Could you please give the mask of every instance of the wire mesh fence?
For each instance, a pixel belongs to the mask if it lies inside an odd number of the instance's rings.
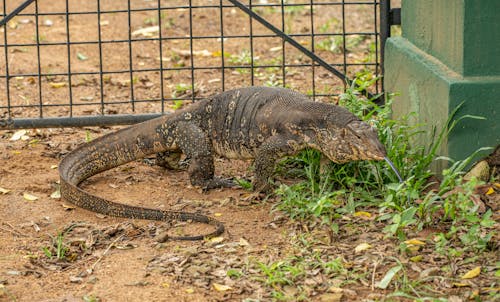
[[[0,128],[114,124],[135,122],[182,107],[187,103],[228,89],[252,85],[285,86],[309,95],[315,99],[333,99],[343,92],[345,83],[343,76],[350,78],[360,74],[369,77],[380,74],[379,1],[317,0],[276,1],[270,0],[237,1],[233,0],[54,0],[50,1],[34,1],[8,21],[0,30]],[[0,11],[4,18],[26,1],[17,0],[0,0]],[[378,93],[381,85],[378,81],[370,93]]]

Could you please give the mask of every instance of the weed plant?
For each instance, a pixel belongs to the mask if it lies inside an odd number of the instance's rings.
[[[321,154],[314,150],[305,150],[296,157],[288,159],[281,163],[281,171],[286,171],[288,167],[293,167],[286,173],[305,179],[293,185],[281,185],[275,192],[282,199],[277,207],[295,219],[310,220],[315,218],[336,228],[335,221],[339,216],[348,213],[352,214],[359,208],[378,208],[378,220],[385,222],[384,232],[404,240],[409,230],[420,230],[428,226],[439,224],[449,231],[445,238],[452,239],[459,228],[458,238],[465,236],[472,240],[476,238],[476,242],[468,242],[468,248],[485,249],[492,233],[485,229],[492,228],[491,211],[482,215],[478,213],[478,206],[471,201],[474,188],[478,185],[478,181],[462,182],[462,175],[478,152],[484,151],[489,148],[482,148],[464,160],[458,161],[436,156],[441,143],[462,119],[481,119],[481,117],[467,115],[456,118],[456,114],[460,106],[452,113],[444,128],[434,132],[432,143],[425,147],[413,145],[414,138],[422,133],[422,127],[409,125],[408,120],[411,115],[405,116],[397,120],[392,118],[391,105],[394,96],[389,94],[384,105],[380,106],[362,97],[360,92],[374,83],[377,79],[367,74],[362,74],[355,81],[357,89],[354,84],[339,98],[339,104],[370,124],[378,130],[380,140],[386,146],[387,154],[406,181],[399,184],[396,174],[382,161],[358,161],[345,164],[323,163]],[[429,167],[434,160],[446,160],[450,162],[449,167],[442,172],[441,180],[438,184],[430,180],[438,178]],[[431,185],[439,187],[431,191]]]

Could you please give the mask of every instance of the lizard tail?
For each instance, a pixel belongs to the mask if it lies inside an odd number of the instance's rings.
[[[208,224],[214,226],[216,230],[204,235],[168,237],[173,240],[201,240],[208,237],[218,236],[224,232],[224,225],[215,219],[202,214],[176,211],[161,210],[121,204],[91,194],[77,186],[88,178],[101,172],[108,170],[151,154],[168,150],[169,146],[156,131],[157,126],[165,122],[165,117],[161,117],[98,138],[89,143],[80,146],[66,155],[59,164],[61,197],[79,207],[98,213],[110,216],[137,219],[164,221],[191,221]]]

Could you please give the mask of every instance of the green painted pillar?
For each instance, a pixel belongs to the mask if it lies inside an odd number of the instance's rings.
[[[436,125],[440,130],[450,114],[460,103],[464,102],[463,107],[458,111],[458,116],[469,114],[482,116],[487,120],[466,120],[459,123],[440,150],[440,154],[456,159],[463,159],[481,147],[494,146],[500,144],[500,21],[500,0],[402,0],[402,36],[388,39],[386,44],[384,66],[385,70],[384,83],[386,91],[399,93],[392,106],[396,117],[412,112],[416,113],[411,119],[412,123],[426,124],[427,130]],[[427,145],[431,131],[426,131],[418,140]]]

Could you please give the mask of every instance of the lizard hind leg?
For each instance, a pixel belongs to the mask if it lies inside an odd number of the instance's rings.
[[[156,154],[155,164],[168,170],[187,170],[189,165],[189,158],[182,159],[182,152],[178,151],[179,152],[173,151],[166,151],[164,152],[160,152]]]

